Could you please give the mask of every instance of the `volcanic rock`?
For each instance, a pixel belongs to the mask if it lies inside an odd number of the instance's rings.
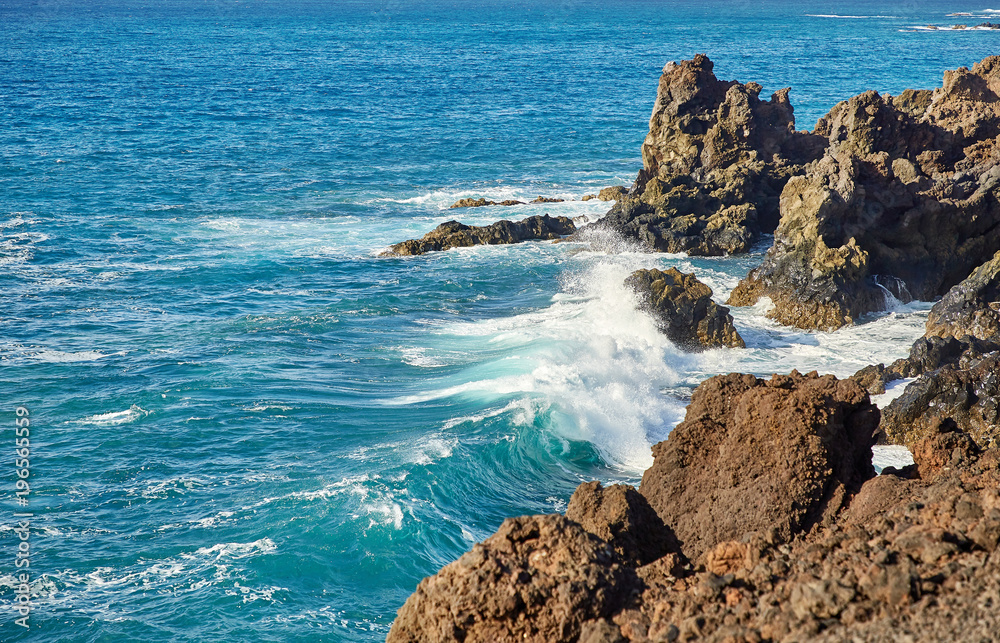
[[[730,295],[729,305],[748,305],[767,295],[775,304],[769,315],[781,323],[802,328],[834,329],[851,323],[863,314],[884,309],[892,298],[931,300],[941,295],[1000,250],[1000,57],[990,57],[972,67],[946,72],[942,87],[933,91],[908,91],[895,98],[870,91],[838,104],[817,124],[816,133],[826,135],[829,145],[822,159],[808,165],[804,174],[789,179],[779,198],[781,219],[775,233],[775,240],[762,265],[751,272]]]
[[[952,288],[931,309],[926,324],[926,336],[952,337],[959,338],[970,336],[983,340],[1000,343],[1000,251],[993,258],[977,268],[970,276]]]
[[[624,606],[639,586],[635,572],[623,564],[606,542],[588,533],[578,524],[562,516],[522,516],[506,520],[495,534],[431,577],[424,579],[399,611],[387,639],[387,643],[442,641],[484,642],[523,641],[542,643],[557,641],[576,642],[584,623],[610,616]]]
[[[605,202],[610,201],[619,201],[625,198],[628,193],[628,189],[624,186],[612,186],[601,189],[597,197],[600,200]]]
[[[445,250],[451,248],[484,245],[511,244],[531,240],[547,240],[556,239],[573,232],[576,228],[572,220],[566,217],[551,217],[547,215],[533,216],[517,222],[504,220],[485,226],[468,226],[455,221],[445,222],[419,240],[409,240],[392,246],[381,256],[406,256],[423,254],[427,252]]]
[[[652,509],[645,498],[629,485],[615,485],[605,488],[597,481],[581,484],[570,498],[565,517],[578,523],[588,532],[607,542],[624,561],[634,565],[646,565],[669,553],[679,552],[679,548],[672,532]]]
[[[539,196],[530,202],[532,204],[551,203],[555,203],[564,202],[563,199]]]
[[[697,351],[715,347],[745,347],[744,341],[735,328],[728,309],[712,302],[712,290],[693,275],[682,273],[673,267],[664,272],[657,269],[635,271],[624,283],[636,292],[642,308],[653,315],[662,331],[675,343],[686,350]]]
[[[878,423],[878,411],[856,382],[811,374],[804,376],[794,372],[788,376],[774,376],[766,382],[751,375],[716,376],[704,382],[695,390],[684,421],[674,428],[667,440],[653,446],[654,464],[644,473],[640,489],[658,515],[674,530],[684,554],[693,559],[723,541],[736,540],[753,531],[772,541],[784,541],[837,513],[849,493],[855,493],[874,472],[871,463],[872,437]]]
[[[524,205],[524,202],[513,200],[505,200],[498,202],[488,200],[484,198],[475,199],[471,198],[462,198],[450,206],[450,209],[475,207],[496,206],[503,206]]]
[[[693,60],[666,64],[661,77],[647,136],[642,146],[643,167],[629,193],[614,195],[617,202],[608,215],[591,225],[612,231],[660,252],[686,252],[692,255],[720,255],[746,252],[763,231],[771,232],[778,222],[778,198],[788,178],[803,171],[803,164],[821,156],[825,141],[820,137],[794,131],[793,111],[786,88],[774,94],[768,102],[759,100],[760,84],[717,80],[710,60],[700,53]]]
[[[1000,446],[1000,352],[994,352],[965,368],[960,364],[950,364],[925,374],[907,386],[902,395],[893,400],[882,412],[880,430],[886,442],[910,445],[929,434],[937,432],[936,426],[945,419],[955,423],[957,429],[968,434],[980,447]]]

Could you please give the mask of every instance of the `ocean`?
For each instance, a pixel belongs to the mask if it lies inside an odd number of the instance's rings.
[[[513,1],[459,2],[236,0],[117,1],[0,0],[0,413],[4,458],[0,473],[0,640],[13,641],[380,641],[415,585],[489,535],[510,515],[561,512],[578,483],[594,479],[635,484],[651,460],[650,445],[667,437],[697,383],[717,373],[812,371],[846,376],[866,365],[902,357],[922,330],[930,303],[897,304],[856,326],[831,333],[790,330],[765,319],[763,306],[732,311],[748,347],[684,354],[663,337],[621,284],[635,268],[676,266],[711,285],[719,302],[761,258],[769,238],[746,256],[710,258],[649,254],[613,238],[598,246],[549,242],[461,249],[410,258],[381,258],[380,251],[454,218],[473,225],[543,213],[597,219],[610,205],[580,197],[634,179],[660,72],[666,62],[708,53],[719,77],[764,84],[763,96],[789,85],[799,129],[808,129],[838,101],[868,89],[891,93],[940,85],[943,72],[1000,52],[1000,32],[922,28],[1000,20],[1000,11],[940,2]],[[448,210],[461,197],[529,200],[539,196],[567,199],[564,203]],[[17,407],[30,419],[30,465],[15,467]],[[29,630],[17,623],[22,573],[30,590]]]

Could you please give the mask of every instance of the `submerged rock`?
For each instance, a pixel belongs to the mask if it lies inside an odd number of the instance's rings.
[[[776,305],[768,315],[784,324],[804,328],[834,329],[851,323],[863,314],[884,309],[890,298],[931,300],[941,295],[1000,250],[1000,57],[990,57],[972,67],[946,72],[942,87],[933,91],[908,91],[894,98],[870,91],[840,103],[817,124],[816,133],[826,136],[829,145],[822,159],[808,165],[804,174],[789,179],[780,196],[781,220],[775,232],[775,240],[762,265],[752,271],[731,294],[729,305],[748,305],[767,295]]]
[[[561,516],[528,516],[506,520],[495,534],[431,577],[424,579],[400,610],[387,638],[388,643],[440,641],[455,641],[491,643],[501,641],[576,642],[585,623],[607,617],[619,610],[640,586],[634,571],[624,565],[606,542],[587,532],[578,524]]]
[[[685,555],[693,559],[719,543],[754,532],[771,541],[786,541],[817,523],[831,518],[874,472],[871,463],[871,448],[878,423],[878,411],[854,381],[794,373],[764,381],[751,375],[716,376],[702,383],[694,392],[684,421],[674,428],[667,440],[653,446],[654,464],[645,472],[639,489],[663,521],[673,529]]]
[[[720,255],[746,252],[763,231],[772,232],[778,220],[778,198],[788,178],[802,171],[803,164],[822,155],[823,139],[794,131],[794,116],[786,88],[774,94],[769,101],[759,100],[760,84],[717,80],[710,60],[700,53],[692,60],[669,64],[663,69],[646,139],[642,146],[643,167],[630,191],[626,195],[623,188],[613,196],[617,202],[607,216],[592,225],[600,229],[612,230],[659,252],[686,252],[693,255]]]
[[[681,273],[673,267],[664,272],[657,269],[635,271],[624,283],[637,293],[642,308],[653,315],[662,331],[675,343],[686,350],[696,351],[717,347],[745,348],[744,341],[735,328],[728,309],[712,302],[712,290],[693,275]]]
[[[406,256],[423,254],[427,252],[446,250],[450,248],[484,245],[511,244],[529,240],[548,240],[557,239],[573,232],[576,228],[572,220],[566,217],[551,217],[547,215],[533,216],[517,222],[504,220],[485,226],[468,226],[455,221],[443,223],[419,240],[409,240],[392,246],[381,256]]]

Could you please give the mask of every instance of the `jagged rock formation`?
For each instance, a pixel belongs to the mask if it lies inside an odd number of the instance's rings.
[[[788,376],[775,376],[766,382],[750,375],[716,376],[701,384],[693,395],[684,421],[674,428],[669,438],[653,447],[654,463],[644,474],[640,490],[663,521],[673,529],[685,554],[694,559],[719,543],[754,532],[774,542],[786,540],[837,512],[850,494],[855,493],[864,481],[874,475],[870,456],[879,414],[865,393],[854,381],[794,373]]]
[[[400,611],[387,641],[547,641],[573,643],[681,641],[743,642],[794,641],[996,640],[1000,619],[1000,448],[981,449],[950,421],[938,422],[931,433],[913,444],[914,466],[876,477],[868,459],[877,414],[855,382],[795,373],[763,381],[748,375],[718,376],[696,390],[685,421],[662,443],[638,493],[630,487],[583,484],[573,496],[567,515],[511,518],[489,539],[421,584]]]
[[[967,278],[947,292],[942,299],[931,308],[926,325],[926,336],[951,337],[959,338],[970,336],[983,340],[1000,342],[1000,251],[988,261],[979,267]]]
[[[790,179],[780,195],[781,219],[763,265],[752,271],[733,292],[729,305],[750,305],[763,295],[771,298],[776,307],[768,314],[782,323],[803,328],[834,329],[853,322],[861,315],[885,308],[887,290],[900,299],[932,300],[969,275],[972,269],[990,259],[1000,247],[1000,57],[990,57],[972,67],[945,72],[943,87],[932,91],[907,91],[894,98],[870,91],[838,104],[817,124],[816,133],[826,136],[829,144],[823,159],[808,165],[804,174]]]
[[[721,255],[747,251],[762,231],[772,232],[778,221],[778,198],[789,177],[801,172],[803,164],[822,155],[823,139],[794,131],[794,118],[787,88],[775,93],[768,102],[759,100],[760,84],[718,80],[713,73],[713,64],[705,55],[697,55],[693,60],[667,64],[661,77],[647,136],[642,147],[643,167],[628,195],[618,201],[606,217],[591,225],[601,229],[611,229],[656,251],[688,253],[692,255]]]
[[[673,267],[664,272],[657,269],[636,271],[626,279],[625,285],[636,292],[640,300],[640,306],[654,316],[661,330],[675,343],[686,350],[697,351],[715,347],[745,347],[744,341],[735,328],[728,309],[712,302],[712,290],[693,275],[682,273]]]
[[[427,252],[446,250],[450,248],[482,245],[511,244],[529,240],[546,240],[557,239],[573,232],[576,228],[572,220],[566,217],[551,217],[547,215],[533,216],[517,222],[504,220],[485,226],[468,226],[455,221],[443,223],[419,240],[409,240],[392,246],[381,256],[406,256],[423,254]]]
[[[983,447],[1000,446],[1000,352],[994,352],[965,369],[958,364],[950,364],[921,376],[907,386],[903,394],[895,399],[883,410],[880,428],[886,441],[890,443],[911,445],[932,432],[939,422],[946,419],[954,423],[956,427]]]
[[[463,641],[467,643],[576,641],[585,623],[607,617],[619,610],[640,586],[634,570],[623,565],[607,543],[588,533],[578,524],[560,516],[526,516],[506,520],[495,534],[433,576],[423,580],[415,592],[400,610],[387,639],[392,642],[426,643],[436,641]]]

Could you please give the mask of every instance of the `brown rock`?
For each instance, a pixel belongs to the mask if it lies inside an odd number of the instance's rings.
[[[623,565],[605,542],[586,532],[577,524],[561,516],[528,516],[506,520],[495,534],[431,577],[424,579],[400,610],[387,638],[387,643],[446,641],[482,642],[519,641],[547,642],[552,641],[576,642],[586,622],[608,617],[622,607],[639,585],[634,573]],[[588,626],[588,636],[592,635],[594,627]]]
[[[669,553],[679,552],[679,548],[672,532],[652,509],[644,497],[629,485],[615,485],[605,488],[597,481],[581,484],[570,498],[565,517],[578,523],[588,532],[607,542],[624,561],[634,565],[644,565],[654,561]]]
[[[564,202],[564,199],[554,198],[550,198],[541,196],[537,196],[539,197],[529,202],[533,204],[550,203],[555,203]]]
[[[598,199],[605,202],[610,201],[620,201],[627,196],[628,190],[625,186],[619,186],[614,186],[602,188],[597,196]]]
[[[654,464],[643,476],[640,492],[675,533],[685,554],[692,559],[725,540],[740,540],[744,534],[755,532],[783,542],[839,510],[837,499],[859,490],[863,482],[875,474],[869,460],[879,413],[854,381],[794,373],[764,381],[749,375],[716,376],[703,383],[695,390],[684,421],[674,429],[667,440],[653,447]]]
[[[733,320],[727,308],[715,304],[711,298],[712,290],[692,275],[681,273],[673,267],[665,271],[654,269],[636,271],[625,281],[625,285],[633,289],[640,299],[640,306],[655,317],[661,330],[673,341],[686,350],[696,351],[714,347],[745,348],[745,343],[733,325]]]
[[[446,250],[452,248],[482,245],[510,244],[530,240],[548,240],[557,239],[574,231],[576,226],[568,217],[551,217],[547,215],[533,216],[517,222],[504,220],[482,227],[464,225],[456,221],[450,221],[442,224],[419,240],[409,240],[392,246],[380,256],[406,256],[423,254],[427,252]]]
[[[927,428],[926,435],[913,443],[911,449],[920,479],[931,480],[944,469],[957,466],[961,463],[977,456],[980,450],[969,435],[959,430],[957,424],[950,418],[938,418]]]

